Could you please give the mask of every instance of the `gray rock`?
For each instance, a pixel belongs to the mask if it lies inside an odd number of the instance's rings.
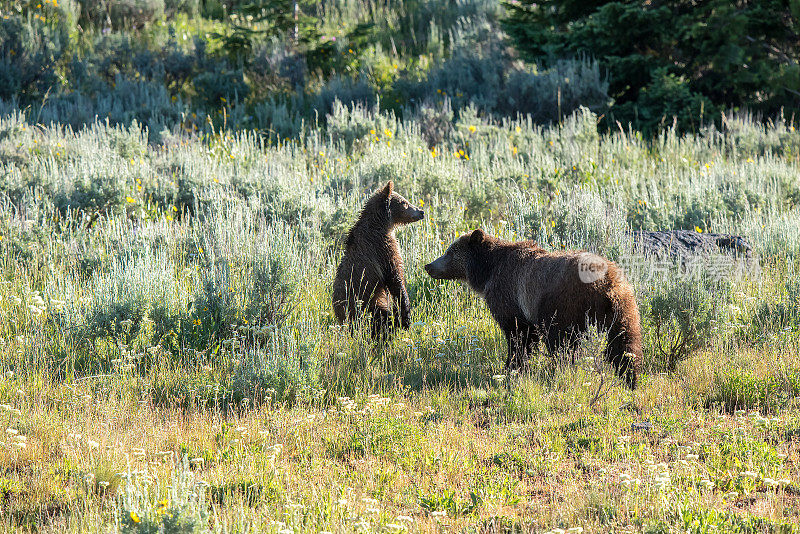
[[[685,258],[698,255],[705,256],[716,254],[726,254],[749,260],[752,256],[752,247],[744,237],[730,234],[710,233],[700,233],[689,230],[672,230],[668,231],[633,231],[634,248],[646,255],[654,255],[660,257],[666,257]]]
[[[631,431],[640,431],[645,433],[649,433],[654,429],[653,424],[648,421],[643,421],[639,422],[635,422],[631,423]]]

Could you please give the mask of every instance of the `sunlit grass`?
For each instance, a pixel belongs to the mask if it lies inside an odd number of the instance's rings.
[[[780,123],[766,128],[732,117],[729,131],[679,138],[668,132],[651,144],[632,134],[598,135],[592,114],[580,112],[559,127],[541,129],[524,120],[497,124],[466,115],[433,156],[414,122],[404,123],[360,109],[343,114],[329,126],[356,135],[351,145],[314,129],[302,142],[271,144],[250,133],[214,135],[150,147],[142,131],[99,126],[77,133],[59,128],[29,128],[14,116],[0,119],[0,159],[3,197],[0,213],[0,521],[5,530],[137,531],[153,525],[185,530],[301,532],[403,531],[701,532],[709,524],[721,531],[789,532],[800,516],[798,477],[798,286],[797,135]],[[740,233],[751,241],[759,269],[736,274],[705,263],[689,284],[677,268],[645,259],[627,274],[636,290],[645,328],[645,376],[635,393],[622,389],[593,357],[598,348],[586,340],[574,365],[539,352],[522,373],[505,373],[505,341],[481,300],[461,284],[433,282],[421,269],[458,235],[479,226],[510,239],[533,238],[548,249],[587,248],[621,262],[631,256],[630,228],[693,228]],[[413,308],[413,325],[379,346],[364,330],[336,326],[329,297],[342,237],[368,193],[391,178],[405,197],[425,207],[426,220],[398,230]],[[652,303],[691,304],[701,336],[697,349],[670,372],[658,358]],[[671,322],[663,335],[680,334]]]

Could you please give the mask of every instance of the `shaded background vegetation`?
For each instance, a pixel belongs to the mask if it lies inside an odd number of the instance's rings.
[[[31,108],[28,120],[79,127],[99,119],[128,125],[134,120],[149,127],[152,140],[159,141],[162,130],[207,130],[212,126],[256,129],[283,137],[300,136],[308,125],[324,120],[334,101],[378,105],[400,117],[449,117],[471,104],[484,114],[509,117],[529,113],[537,123],[555,122],[583,104],[599,114],[603,128],[631,124],[649,134],[674,120],[680,131],[696,131],[705,124],[721,122],[720,110],[748,109],[767,119],[798,110],[798,18],[800,7],[796,0],[755,0],[741,3],[664,1],[546,2],[478,0],[327,0],[323,2],[278,0],[241,1],[197,0],[56,0],[17,2],[0,2],[0,109]]]
[[[608,102],[606,77],[592,59],[565,58],[542,67],[515,60],[500,28],[501,5],[493,0],[334,0],[322,2],[298,2],[296,19],[291,1],[246,2],[135,0],[106,2],[101,0],[3,2],[0,15],[0,111],[29,107],[28,120],[46,124],[56,122],[78,128],[97,119],[115,124],[129,124],[134,120],[149,127],[151,140],[158,141],[163,130],[209,131],[211,127],[250,128],[281,137],[296,137],[330,113],[334,99],[349,104],[378,105],[402,118],[422,116],[433,122],[452,119],[464,106],[472,104],[482,113],[499,116],[530,114],[539,123],[555,121],[582,105],[601,111]]]
[[[610,81],[609,95],[614,101],[607,117],[651,133],[674,120],[682,131],[696,130],[705,123],[719,121],[719,110],[749,109],[770,117],[782,112],[794,116],[800,107],[800,2],[793,0],[704,1],[662,0],[650,2],[624,1],[523,0],[506,2],[507,14],[503,25],[523,57],[539,63],[582,54],[597,58]]]

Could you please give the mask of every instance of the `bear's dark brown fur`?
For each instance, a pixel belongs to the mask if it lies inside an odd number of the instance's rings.
[[[480,229],[461,237],[451,245],[445,255],[424,267],[432,278],[464,280],[474,290],[484,297],[490,311],[508,340],[508,368],[523,364],[526,355],[542,339],[550,352],[572,345],[578,334],[593,322],[609,332],[605,357],[629,387],[635,388],[642,361],[642,343],[639,311],[632,288],[617,265],[598,256],[582,251],[547,252],[530,241],[510,242],[487,235]]]
[[[346,238],[346,251],[338,268],[333,287],[333,307],[339,323],[354,322],[365,310],[371,315],[373,336],[378,336],[399,323],[404,328],[409,328],[411,321],[411,308],[407,292],[403,264],[398,243],[394,235],[395,226],[420,221],[424,216],[424,211],[415,207],[393,190],[393,181],[389,182],[368,200],[359,217]]]

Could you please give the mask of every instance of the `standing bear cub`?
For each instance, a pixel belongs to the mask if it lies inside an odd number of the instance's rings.
[[[424,216],[423,210],[414,207],[404,198],[394,191],[393,182],[389,182],[368,200],[359,217],[346,238],[346,251],[338,268],[333,287],[333,308],[339,322],[355,322],[366,309],[371,317],[373,338],[387,333],[390,327],[399,324],[405,329],[411,325],[411,308],[406,286],[403,264],[398,243],[394,235],[395,227],[421,220]]]
[[[434,279],[462,280],[484,297],[491,313],[505,334],[508,344],[507,367],[519,367],[541,338],[550,352],[570,347],[581,332],[593,322],[608,332],[608,341],[605,356],[629,388],[635,388],[642,361],[642,349],[640,316],[632,288],[617,265],[591,253],[578,251],[547,252],[531,241],[511,242],[489,236],[479,229],[457,239],[442,256],[424,267]]]

